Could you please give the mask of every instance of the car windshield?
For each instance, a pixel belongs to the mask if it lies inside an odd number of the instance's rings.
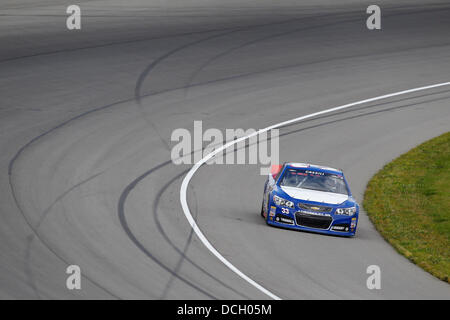
[[[343,194],[348,195],[348,190],[345,182],[342,175],[327,173],[319,171],[315,171],[311,169],[303,169],[289,168],[285,170],[285,171],[281,179],[280,186],[292,187],[308,189],[327,192]]]

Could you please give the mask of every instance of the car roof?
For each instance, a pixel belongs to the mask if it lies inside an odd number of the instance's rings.
[[[288,162],[284,164],[286,165],[286,166],[294,168],[303,168],[314,169],[314,170],[332,173],[344,174],[342,170],[330,167],[318,165],[307,163],[300,163],[292,162]]]

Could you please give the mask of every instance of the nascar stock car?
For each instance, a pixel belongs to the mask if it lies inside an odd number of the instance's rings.
[[[355,236],[359,212],[359,206],[353,198],[342,170],[310,164],[298,163],[286,163],[282,165],[272,165],[271,170],[265,184],[261,214],[269,225],[306,231],[345,236]]]

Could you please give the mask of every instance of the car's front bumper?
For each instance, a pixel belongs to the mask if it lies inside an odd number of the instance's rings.
[[[266,218],[269,225],[286,228],[312,232],[326,234],[344,236],[355,236],[358,220],[358,213],[352,216],[337,215],[331,214],[321,214],[296,211],[295,209],[291,209],[281,208],[272,204],[269,208],[268,214]],[[308,221],[309,220],[317,220],[320,225],[312,226],[303,224],[304,221]]]

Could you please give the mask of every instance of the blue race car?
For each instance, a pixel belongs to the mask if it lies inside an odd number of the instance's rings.
[[[264,193],[261,214],[269,225],[307,231],[334,235],[355,236],[359,214],[359,206],[353,198],[342,171],[332,168],[309,164],[299,163],[286,163],[282,165],[273,165],[264,187]]]

